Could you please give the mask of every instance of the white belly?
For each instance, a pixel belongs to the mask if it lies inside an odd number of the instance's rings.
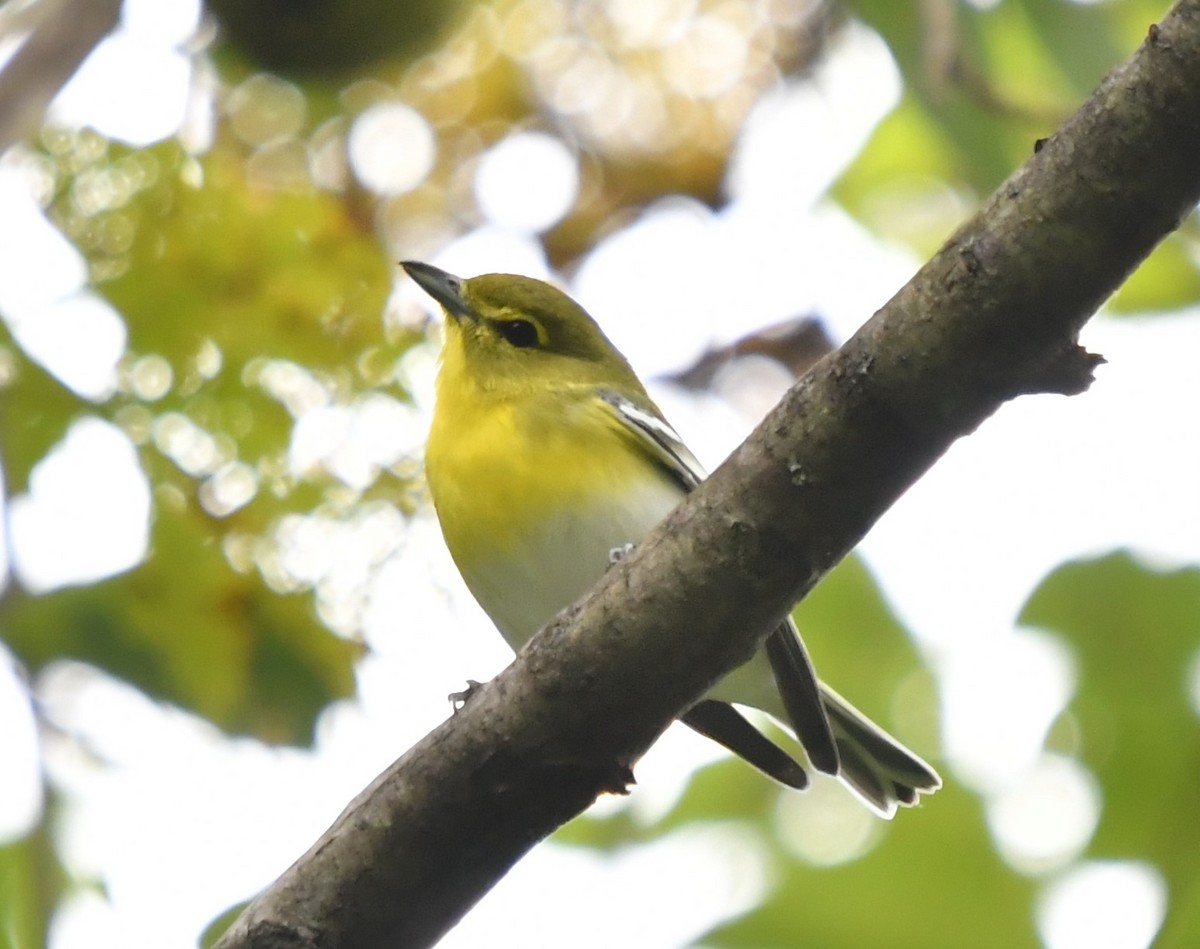
[[[522,555],[506,554],[472,564],[458,564],[468,586],[514,650],[518,650],[559,611],[582,597],[601,577],[610,564],[610,551],[639,541],[670,512],[683,496],[679,489],[664,480],[650,483],[625,497],[626,503],[616,509],[610,504],[578,505],[549,518],[543,527],[521,539]]]
[[[610,566],[610,550],[638,542],[683,499],[679,488],[665,481],[647,484],[622,507],[573,505],[572,510],[551,518],[542,529],[521,539],[525,556],[506,554],[459,567],[469,589],[516,652],[560,611],[583,597]],[[786,718],[765,653],[760,650],[749,662],[730,673],[712,689],[708,696],[762,709],[783,722]]]

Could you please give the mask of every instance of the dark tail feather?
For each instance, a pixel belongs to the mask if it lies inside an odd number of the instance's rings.
[[[765,648],[779,693],[791,724],[813,767],[828,774],[837,774],[839,770],[839,754],[814,669],[795,626],[788,620],[777,628],[766,640]]]
[[[821,682],[821,696],[837,746],[841,765],[838,777],[881,816],[888,818],[894,815],[897,806],[911,806],[916,804],[921,793],[931,793],[941,787],[941,779],[933,768],[873,722],[833,690]]]
[[[721,745],[770,777],[789,787],[800,790],[808,786],[808,778],[804,768],[782,749],[761,733],[732,706],[722,701],[707,699],[698,703],[686,712],[681,720],[696,731]]]

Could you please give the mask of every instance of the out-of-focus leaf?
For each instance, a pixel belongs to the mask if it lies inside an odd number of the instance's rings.
[[[251,59],[269,68],[303,75],[345,72],[384,58],[422,52],[435,39],[444,22],[456,14],[459,4],[442,0],[329,0],[314,4],[298,4],[291,0],[209,0],[209,5],[220,21],[221,39],[241,49]]]
[[[64,386],[41,367],[27,358],[8,334],[5,324],[0,324],[0,346],[6,351],[0,355],[11,370],[0,390],[0,447],[6,491],[13,496],[27,491],[29,477],[33,468],[62,437],[72,421],[94,408]]]
[[[878,234],[905,242],[924,255],[936,248],[981,196],[990,192],[1029,156],[1037,139],[1046,137],[1084,100],[1106,72],[1119,63],[1144,39],[1148,25],[1163,14],[1165,5],[1149,0],[1099,4],[1070,3],[1063,0],[1019,0],[982,8],[966,3],[897,4],[882,0],[848,0],[845,7],[883,36],[902,71],[905,91],[901,105],[881,123],[871,141],[834,187],[839,202]],[[1197,299],[1195,266],[1188,268],[1181,253],[1167,249],[1164,260],[1146,265],[1151,271],[1125,289],[1116,305],[1122,309],[1160,309]]]
[[[1097,857],[1133,857],[1149,861],[1165,874],[1171,898],[1161,944],[1185,945],[1177,940],[1188,930],[1182,920],[1196,918],[1200,871],[1200,829],[1193,818],[1200,810],[1200,722],[1189,701],[1187,675],[1200,650],[1200,568],[1160,572],[1148,568],[1124,551],[1095,560],[1064,565],[1046,579],[1022,609],[1021,623],[1058,631],[1074,648],[1078,660],[1079,690],[1069,709],[1077,721],[1081,758],[1095,772],[1104,790],[1103,811],[1089,851]]]
[[[656,840],[683,826],[696,822],[743,820],[759,824],[771,811],[779,793],[787,793],[733,755],[696,772],[689,783],[686,792],[666,816],[651,823],[641,822],[627,807],[601,819],[585,815],[563,826],[553,835],[554,842],[604,851],[612,851],[638,843]]]
[[[310,596],[271,592],[244,556],[239,574],[225,558],[227,540],[266,537],[285,514],[315,509],[333,478],[290,474],[285,458],[297,408],[263,377],[274,364],[329,402],[352,404],[357,396],[390,381],[390,366],[414,337],[385,341],[380,321],[391,275],[368,220],[356,218],[354,202],[318,189],[268,189],[250,184],[241,155],[227,142],[197,161],[172,143],[137,152],[84,148],[90,162],[75,161],[51,215],[90,252],[106,293],[127,319],[129,345],[120,392],[97,410],[123,425],[137,444],[156,499],[151,554],[138,568],[102,583],[35,596],[10,588],[0,606],[6,640],[32,669],[63,656],[87,660],[156,696],[194,710],[227,729],[275,741],[308,742],[318,711],[353,688],[352,663],[358,647],[334,635],[318,622]],[[16,371],[6,391],[2,441],[13,488],[23,488],[32,466],[84,405],[13,349]],[[253,493],[231,512],[204,498],[210,476],[237,461]],[[126,197],[88,215],[78,189],[98,189]],[[156,382],[147,389],[141,376],[149,359]],[[201,447],[199,458],[189,455],[190,439]]]
[[[793,615],[811,653],[820,676],[854,704],[904,740],[916,744],[927,757],[937,753],[931,745],[936,739],[936,698],[931,687],[924,686],[923,667],[910,637],[889,608],[872,576],[860,559],[851,555],[838,565],[799,605]],[[904,686],[904,708],[896,707],[897,688]]]
[[[1003,866],[989,840],[976,798],[951,784],[916,811],[903,811],[885,828],[883,840],[863,858],[834,867],[815,867],[797,860],[779,848],[776,855],[783,876],[763,905],[702,938],[705,946],[787,949],[801,945],[831,949],[884,946],[906,949],[959,949],[964,946],[1014,949],[1037,946],[1029,907],[1034,885]]]
[[[616,813],[602,818],[596,818],[585,815],[569,822],[556,830],[552,838],[555,843],[607,851],[615,850],[647,838],[659,836],[659,827],[647,828],[637,822],[625,807]]]
[[[1049,51],[1059,66],[1060,73],[1076,98],[1081,99],[1088,95],[1114,66],[1128,56],[1145,35],[1148,26],[1165,12],[1167,5],[1154,0],[1124,0],[1120,3],[1085,4],[1058,0],[1017,0],[1008,5],[1021,10],[1021,19],[1042,49]]]
[[[362,648],[336,636],[318,622],[309,594],[278,595],[266,589],[258,575],[235,573],[197,520],[199,514],[164,506],[154,523],[151,555],[133,571],[93,584],[35,596],[13,588],[0,603],[0,615],[8,644],[32,670],[59,658],[75,658],[92,663],[130,682],[151,695],[193,710],[229,731],[252,734],[272,742],[310,743],[317,714],[330,702],[353,693],[353,661]]]
[[[334,401],[350,402],[356,394],[388,383],[394,360],[417,336],[385,340],[380,319],[393,277],[368,218],[352,200],[315,188],[267,188],[250,183],[243,155],[227,141],[200,161],[170,142],[137,152],[79,146],[61,186],[50,215],[90,255],[102,289],[126,319],[129,343],[119,393],[99,410],[129,430],[136,441],[152,447],[154,422],[176,411],[224,444],[227,457],[256,465],[280,456],[288,446],[293,421],[282,397],[262,382],[265,366],[293,363]],[[9,489],[16,493],[24,489],[30,470],[86,405],[27,360],[12,343],[0,425]],[[147,394],[140,381],[147,358],[165,366],[166,385]],[[168,465],[149,474],[170,476],[181,489],[193,491],[195,482]],[[117,195],[100,209],[91,208],[79,192]],[[154,448],[142,456],[148,469],[155,469]],[[271,505],[262,491],[255,500],[258,510]],[[258,523],[268,523],[272,512],[263,510]]]
[[[966,216],[976,193],[962,188],[961,182],[969,180],[968,161],[946,128],[921,99],[911,91],[905,91],[899,104],[880,122],[867,145],[833,185],[832,194],[843,207],[874,232],[887,239],[901,241],[923,253],[934,251]]]
[[[854,13],[878,31],[888,43],[904,76],[906,95],[916,98],[939,132],[924,140],[910,135],[911,147],[931,153],[930,161],[950,162],[958,173],[947,183],[953,188],[967,187],[979,194],[987,194],[1030,154],[1035,140],[1048,134],[1079,100],[1053,56],[1030,27],[1018,4],[1001,4],[984,11],[965,4],[895,4],[877,0],[853,0],[847,5]],[[863,153],[876,148],[873,141]],[[846,175],[855,175],[853,164]]]
[[[979,10],[965,4],[957,4],[961,62],[958,78],[970,98],[1000,119],[1064,117],[1088,94],[1106,71],[1121,61],[1128,52],[1117,47],[1106,30],[1097,38],[1090,56],[1082,63],[1076,62],[1087,74],[1081,75],[1068,70],[1064,61],[1063,34],[1071,29],[1073,18],[1060,0],[1039,0],[1033,3],[1010,3]],[[1068,15],[1054,19],[1058,29],[1037,27],[1048,22],[1038,16],[1054,6]],[[1073,28],[1083,33],[1096,23],[1077,22]]]
[[[200,949],[212,949],[223,935],[249,905],[249,901],[242,901],[228,908],[210,922],[201,935],[199,941]]]
[[[963,3],[927,4],[896,4],[883,0],[847,0],[846,7],[883,36],[902,71],[906,84],[935,106],[960,98],[971,101],[1001,124],[1017,116],[1047,116],[1075,108],[1111,69],[1132,52],[1145,37],[1149,25],[1163,15],[1167,6],[1155,0],[1124,0],[1120,3],[1083,4],[1059,0],[1019,0],[986,6]]]
[[[380,316],[391,284],[392,268],[382,254],[367,208],[359,209],[348,199],[315,188],[265,188],[251,183],[242,153],[225,142],[198,161],[170,143],[133,155],[147,184],[125,208],[110,213],[123,215],[135,235],[127,251],[114,262],[121,275],[101,282],[101,290],[128,319],[131,350],[138,354],[155,353],[169,360],[180,383],[187,381],[190,363],[208,340],[214,342],[225,365],[221,373],[231,385],[240,383],[238,372],[252,359],[269,356],[352,376],[365,350],[381,343]]]
[[[1166,239],[1126,280],[1107,306],[1114,313],[1144,314],[1150,312],[1176,310],[1200,301],[1200,228],[1194,214],[1184,226]]]
[[[1194,778],[1200,771],[1200,725],[1188,703],[1186,673],[1200,646],[1200,568],[1161,573],[1147,568],[1127,553],[1117,553],[1096,560],[1067,564],[1050,575],[1032,596],[1019,617],[1022,623],[1057,631],[1073,645],[1079,665],[1079,691],[1071,706],[1080,730],[1082,758],[1099,774],[1107,790],[1104,815],[1095,839],[1096,848],[1120,853],[1177,852],[1181,827],[1167,828],[1147,822],[1144,797],[1148,782],[1153,781],[1160,802],[1165,794],[1200,803],[1200,789]]]
[[[54,909],[66,888],[66,876],[62,869],[50,836],[46,814],[26,837],[0,845],[0,949],[27,949],[46,945],[47,928]]]

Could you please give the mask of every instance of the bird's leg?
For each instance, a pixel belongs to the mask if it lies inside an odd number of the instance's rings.
[[[627,557],[634,550],[636,545],[630,541],[620,546],[609,549],[608,555],[609,565],[611,566],[616,564]]]
[[[467,679],[467,688],[461,691],[451,693],[446,697],[452,706],[453,711],[456,713],[464,707],[482,686],[481,682],[471,679]]]

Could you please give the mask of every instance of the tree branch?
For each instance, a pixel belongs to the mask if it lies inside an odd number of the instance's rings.
[[[50,102],[96,46],[118,23],[121,0],[88,0],[84,3],[75,3],[68,0],[45,0],[32,10],[37,23],[31,34],[0,73],[0,152],[39,125]]]
[[[374,781],[310,850],[248,908],[219,946],[407,947],[433,944],[527,850],[605,791],[623,791],[632,765],[672,719],[753,650],[776,621],[857,543],[880,514],[959,437],[971,431],[1006,400],[1025,392],[1081,392],[1099,359],[1076,346],[1077,332],[1103,300],[1200,199],[1200,0],[1181,1],[1143,44],[863,329],[798,383],[743,446],[583,602],[560,615],[499,677]]]

